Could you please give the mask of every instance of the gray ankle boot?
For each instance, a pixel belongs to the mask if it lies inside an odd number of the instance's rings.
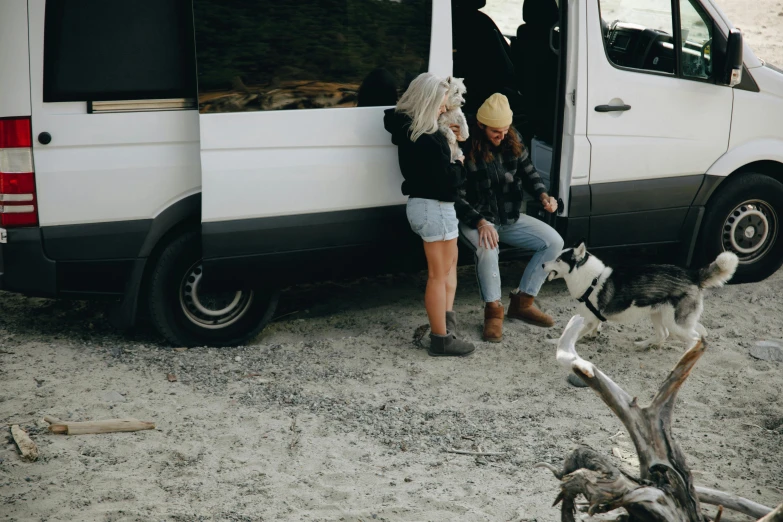
[[[457,325],[456,314],[454,311],[446,311],[445,315],[447,315],[445,319],[447,332],[453,333],[454,335],[458,335],[457,329]]]
[[[427,351],[430,356],[463,356],[468,355],[474,351],[475,347],[473,344],[457,339],[455,335],[449,332],[444,336],[432,333],[430,334],[431,344]]]

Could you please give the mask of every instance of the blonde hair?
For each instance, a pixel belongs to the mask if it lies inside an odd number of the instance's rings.
[[[416,141],[421,135],[435,133],[438,129],[438,122],[439,110],[449,86],[445,80],[431,73],[422,73],[413,80],[398,102],[395,110],[408,116],[413,120],[410,128],[411,134],[411,141]]]

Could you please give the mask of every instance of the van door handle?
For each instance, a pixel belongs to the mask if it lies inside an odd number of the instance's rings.
[[[631,105],[600,105],[595,107],[595,111],[603,113],[610,112],[622,112],[627,111],[631,109]]]

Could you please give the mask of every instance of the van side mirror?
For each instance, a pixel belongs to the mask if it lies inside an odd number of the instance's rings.
[[[731,29],[728,37],[726,51],[726,66],[724,79],[723,83],[731,87],[738,85],[741,82],[742,78],[744,47],[742,33],[737,29]]]

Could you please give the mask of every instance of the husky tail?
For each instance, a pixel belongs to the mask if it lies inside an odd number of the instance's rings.
[[[710,265],[699,270],[698,276],[699,278],[699,287],[703,289],[710,288],[714,288],[722,286],[732,278],[738,266],[738,258],[734,253],[728,252],[722,252]]]

